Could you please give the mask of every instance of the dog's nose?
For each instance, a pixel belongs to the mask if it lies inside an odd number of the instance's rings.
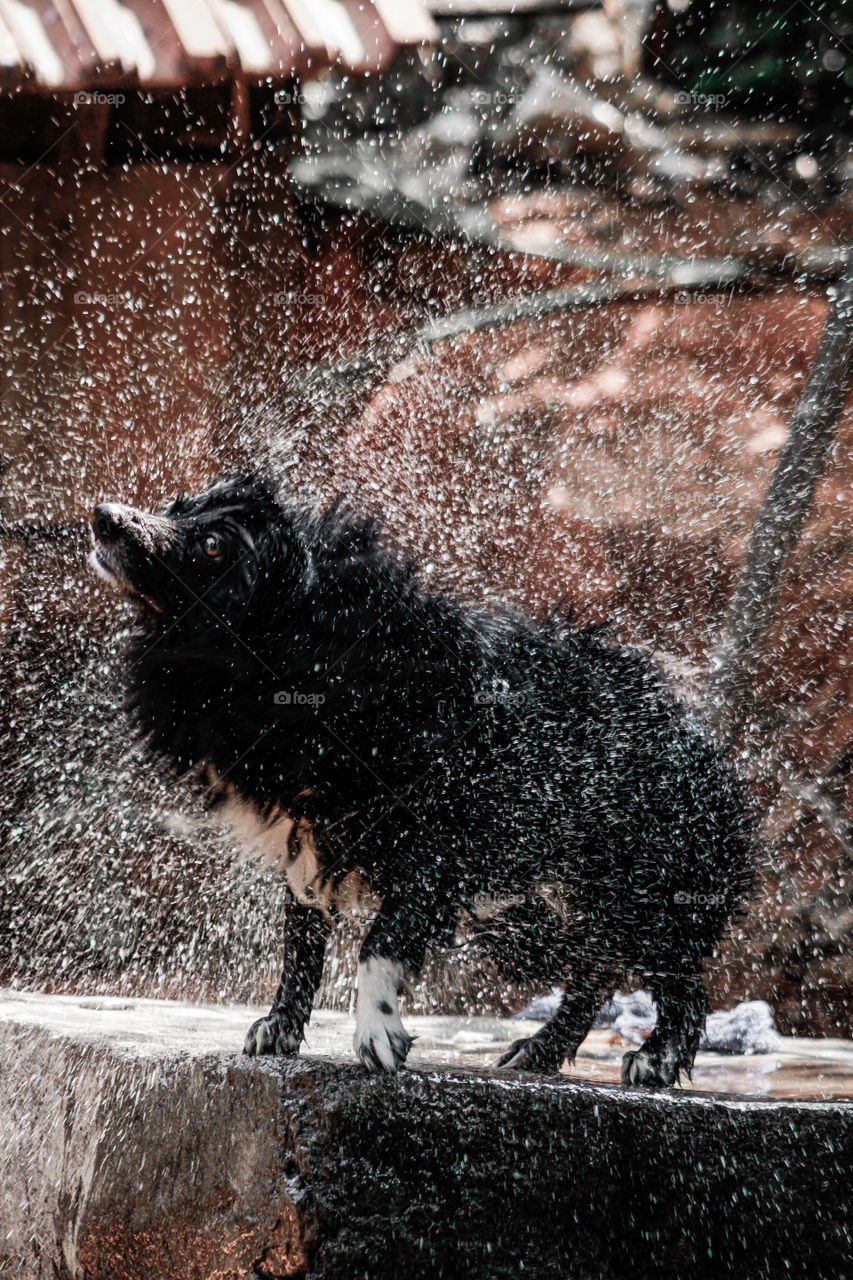
[[[94,509],[93,528],[96,536],[100,541],[107,542],[116,540],[121,530],[120,508],[115,504],[100,504]]]

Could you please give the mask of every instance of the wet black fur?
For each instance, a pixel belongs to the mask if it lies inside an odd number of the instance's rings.
[[[569,985],[559,1015],[533,1041],[521,1043],[515,1066],[552,1070],[581,1043],[600,1002],[629,970],[643,977],[659,1000],[659,1028],[646,1046],[652,1066],[645,1083],[670,1083],[691,1066],[706,1005],[700,969],[750,885],[754,843],[740,785],[716,748],[672,697],[646,656],[556,614],[541,623],[512,610],[472,610],[420,585],[409,559],[383,548],[376,525],[338,504],[325,511],[278,500],[267,483],[239,477],[165,509],[178,535],[171,550],[148,558],[137,545],[127,551],[128,576],[146,596],[129,672],[133,706],[154,749],[183,771],[207,761],[261,809],[278,804],[313,823],[319,845],[336,879],[357,866],[383,900],[362,952],[390,956],[418,969],[427,947],[449,943],[460,909],[522,894],[502,915],[478,928],[507,974]],[[273,1010],[277,1033],[269,1051],[291,1051],[298,1045],[320,975],[324,932],[316,916],[290,903],[285,973]],[[556,914],[531,887],[542,882],[562,887]],[[212,530],[222,536],[223,557],[212,561],[201,542]]]

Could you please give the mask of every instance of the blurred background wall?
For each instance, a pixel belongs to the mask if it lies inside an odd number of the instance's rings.
[[[75,4],[0,4],[0,369],[0,518],[0,863],[0,979],[17,983],[262,1000],[274,981],[282,904],[275,883],[232,863],[229,837],[210,824],[195,793],[164,776],[134,744],[121,710],[120,627],[128,621],[86,571],[82,520],[105,497],[152,506],[248,460],[266,462],[305,496],[327,497],[343,488],[385,513],[390,535],[414,548],[429,579],[480,600],[507,595],[539,612],[567,598],[653,652],[689,696],[699,685],[826,316],[826,298],[853,235],[850,16],[841,6],[766,15],[761,7],[684,5],[559,5],[324,3],[322,10],[268,0]],[[710,968],[714,1002],[759,995],[776,1004],[783,1029],[851,1030],[850,648],[853,612],[851,401],[788,571],[760,674],[749,742],[770,850],[758,900]],[[465,951],[427,974],[414,997],[423,1008],[514,1008],[522,993],[496,990],[490,972]],[[604,279],[618,282],[624,295],[605,304],[513,321],[511,299]],[[346,1001],[354,929],[342,926],[325,999]],[[406,343],[416,327],[462,311],[453,341]],[[499,326],[477,330],[474,311],[495,304],[511,306]],[[806,791],[788,777],[817,782],[835,818]]]

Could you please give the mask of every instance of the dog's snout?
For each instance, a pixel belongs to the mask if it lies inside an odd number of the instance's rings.
[[[101,504],[94,509],[93,527],[96,537],[103,542],[115,541],[119,535],[121,527],[120,509],[114,504]]]
[[[92,520],[92,530],[95,540],[103,547],[111,543],[123,550],[135,548],[137,552],[156,556],[166,554],[175,541],[175,529],[168,519],[146,513],[131,506],[115,502],[107,502],[95,507]]]

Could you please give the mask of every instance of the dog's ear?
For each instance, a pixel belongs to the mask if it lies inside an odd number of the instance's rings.
[[[279,508],[275,518],[268,522],[256,541],[256,565],[257,581],[267,583],[278,588],[278,592],[290,597],[307,586],[313,574],[312,562],[304,530],[300,528],[298,519],[291,513]]]
[[[259,501],[277,505],[279,500],[279,486],[272,474],[264,471],[249,470],[231,478],[230,483],[250,492],[253,498]]]
[[[261,473],[255,476],[255,483],[259,492],[270,501],[274,503],[278,501],[279,489],[277,482],[271,473]]]

